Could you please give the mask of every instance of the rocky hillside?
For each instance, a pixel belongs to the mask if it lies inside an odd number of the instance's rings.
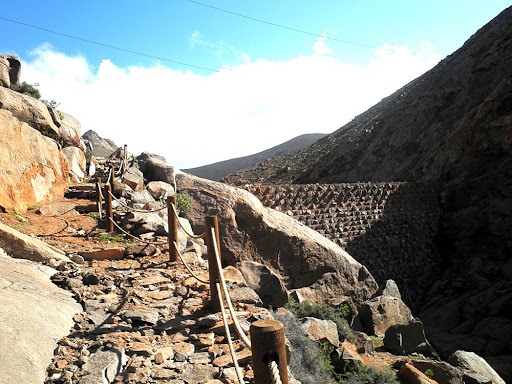
[[[184,171],[200,177],[212,180],[218,180],[229,174],[251,166],[272,158],[295,152],[310,145],[325,136],[325,134],[306,134],[294,138],[286,142],[261,152],[251,155],[219,162],[199,167],[184,170]]]
[[[228,182],[239,185],[261,181],[270,182],[320,183],[371,181],[415,181],[423,179],[450,179],[484,170],[467,168],[475,160],[487,169],[492,169],[503,160],[510,145],[506,117],[510,115],[510,79],[512,19],[512,11],[510,7],[476,33],[457,51],[442,61],[434,68],[374,106],[343,127],[301,151],[268,161],[224,178]],[[492,162],[477,160],[491,158]]]
[[[94,130],[89,130],[83,134],[82,138],[90,142],[93,148],[92,152],[93,156],[98,157],[106,157],[108,156],[118,149],[118,147],[112,140],[100,137]]]
[[[512,152],[512,8],[508,8],[476,33],[459,49],[428,72],[385,99],[337,131],[299,152],[270,160],[223,179],[234,184],[252,182],[275,183],[320,183],[370,181],[436,181],[440,183],[439,199],[442,211],[438,243],[444,262],[443,273],[433,285],[421,316],[438,351],[445,355],[457,348],[472,350],[485,356],[512,356],[512,346],[509,341],[512,333],[512,316],[509,309],[512,298],[511,272],[512,236]]]

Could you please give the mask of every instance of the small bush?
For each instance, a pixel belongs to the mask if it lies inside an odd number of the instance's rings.
[[[179,194],[176,194],[177,202],[177,207],[179,211],[184,212],[188,211],[191,207],[191,203],[189,197],[186,195],[181,193],[177,193]]]
[[[21,85],[19,87],[17,91],[23,94],[31,96],[39,100],[41,96],[40,92],[36,87],[40,85],[37,83],[30,84],[23,81]]]
[[[320,345],[309,338],[305,331],[301,328],[298,320],[292,314],[281,314],[275,311],[272,316],[284,325],[285,336],[290,342],[292,351],[290,364],[289,368],[294,377],[303,384],[332,384],[336,383],[332,374],[332,365],[330,359],[330,353],[326,348],[322,349]]]
[[[338,379],[339,383],[344,384],[399,384],[399,382],[396,378],[392,373],[386,372],[381,371],[374,367],[367,366],[360,362],[357,362],[356,367],[354,371],[338,375]]]
[[[294,314],[298,318],[309,317],[313,317],[324,320],[331,320],[336,324],[340,340],[348,340],[354,342],[356,338],[346,320],[345,317],[350,314],[350,310],[347,304],[341,304],[339,307],[335,308],[323,303],[321,304],[312,303],[305,301],[299,303],[291,298],[284,307]]]
[[[133,240],[126,238],[124,234],[113,234],[105,233],[101,232],[96,235],[100,241],[110,242],[123,243],[129,243],[127,244],[133,243]]]

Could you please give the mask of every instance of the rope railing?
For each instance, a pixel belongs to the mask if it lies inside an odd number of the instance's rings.
[[[168,208],[165,206],[152,210],[142,210],[130,207],[114,196],[114,195],[110,190],[109,193],[115,201],[119,203],[122,206],[130,211],[142,213],[154,213],[159,212]]]
[[[178,213],[174,204],[171,204],[172,210],[177,220],[178,224],[182,229],[184,232],[188,237],[196,239],[203,238],[206,236],[206,231],[199,235],[190,234],[181,222],[180,222]]]
[[[246,334],[239,321],[231,300],[222,268],[222,261],[219,248],[218,223],[216,216],[205,218],[205,231],[200,235],[195,235],[189,232],[180,221],[176,206],[176,196],[168,197],[167,206],[154,210],[141,210],[130,207],[115,197],[111,190],[111,185],[107,185],[103,194],[98,182],[98,207],[101,215],[101,204],[105,201],[106,222],[112,226],[106,231],[112,231],[114,226],[126,236],[142,243],[154,245],[169,245],[170,262],[181,260],[189,274],[200,282],[210,285],[211,301],[212,309],[221,313],[227,340],[239,384],[244,384],[243,377],[236,355],[227,319],[226,304],[233,324],[242,342],[252,351],[255,376],[255,383],[274,384],[288,384],[287,372],[286,355],[284,348],[284,334],[282,330],[282,324],[274,320],[272,325],[265,324],[254,326],[258,323],[267,321],[257,321],[251,325],[251,340]],[[145,240],[133,235],[125,230],[114,221],[112,210],[112,198],[122,206],[130,211],[145,213],[155,213],[168,208],[168,241],[158,242]],[[206,238],[206,244],[208,249],[209,269],[210,280],[203,279],[195,273],[185,259],[178,245],[177,228],[178,224],[188,237],[193,239]],[[269,351],[279,357],[276,361],[273,357],[269,362],[268,357]],[[277,336],[273,335],[279,326],[281,333]]]
[[[242,374],[236,356],[231,337],[231,335],[227,321],[226,312],[222,301],[222,292],[221,287],[219,282],[215,284],[217,291],[221,312],[222,317],[227,340],[231,356],[235,367],[235,371],[240,384],[244,383]],[[234,323],[234,319],[233,320]]]
[[[160,242],[156,242],[145,240],[133,235],[126,231],[120,226],[111,218],[109,216],[109,219],[117,229],[121,231],[124,234],[137,241],[151,245],[164,245],[169,243],[166,241]]]
[[[269,370],[270,372],[270,376],[272,380],[272,384],[282,384],[278,365],[276,361],[272,360],[271,360],[268,365]]]
[[[185,260],[181,252],[180,251],[178,246],[176,242],[174,240],[173,244],[177,252],[180,259],[190,274],[199,281],[206,284],[209,284],[209,281],[207,280],[202,279],[195,274],[192,270],[188,264]]]
[[[237,332],[244,343],[248,348],[251,348],[251,343],[249,339],[243,330],[239,322],[235,312],[230,298],[225,279],[223,274],[221,260],[219,252],[217,248],[217,240],[215,234],[215,230],[211,227],[211,233],[214,240],[213,242],[215,257],[217,264],[219,275],[220,285],[223,291],[224,297]]]

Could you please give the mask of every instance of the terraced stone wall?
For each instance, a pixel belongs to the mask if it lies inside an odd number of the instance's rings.
[[[390,278],[396,281],[406,302],[414,307],[421,301],[421,297],[430,286],[439,272],[440,257],[435,244],[439,224],[440,208],[438,201],[438,190],[434,184],[396,182],[388,183],[358,183],[291,185],[250,185],[244,187],[258,197],[264,205],[286,213],[326,236],[341,246],[352,256],[367,267],[379,283]]]

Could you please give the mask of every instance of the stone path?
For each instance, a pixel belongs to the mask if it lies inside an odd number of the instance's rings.
[[[228,383],[235,382],[235,373],[220,315],[208,311],[208,286],[191,277],[182,264],[166,262],[167,254],[114,261],[95,261],[87,265],[70,265],[52,279],[56,284],[72,291],[84,308],[83,312],[75,316],[76,323],[71,333],[60,341],[56,356],[48,369],[47,383],[184,383],[192,384],[212,380]],[[243,327],[247,332],[252,321],[271,317],[267,310],[256,306],[260,301],[256,294],[246,286],[240,273],[235,268],[226,267],[226,276],[233,301]],[[250,350],[235,336],[235,348],[246,380],[251,381]],[[184,255],[192,267],[204,278],[208,278],[206,263],[198,254],[191,252]]]

